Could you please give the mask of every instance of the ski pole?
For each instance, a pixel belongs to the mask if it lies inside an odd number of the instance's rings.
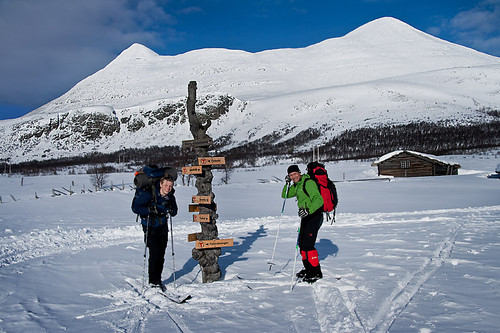
[[[288,184],[287,188],[286,195],[283,202],[281,214],[277,232],[276,235],[273,249],[272,256],[269,262],[267,263],[271,266],[269,266],[269,270],[271,270],[272,266],[273,264],[274,266],[274,259],[275,251],[277,246],[278,236],[280,231],[280,227],[282,222],[284,213],[285,205],[289,190],[290,186],[290,184]]]
[[[145,283],[146,265],[147,251],[147,247],[149,232],[149,216],[146,221],[147,221],[146,228],[145,243],[144,256],[143,269],[142,288],[141,294],[145,295],[144,294],[145,288]]]
[[[333,212],[333,216],[332,220],[331,225],[336,222],[335,218],[336,212],[336,208],[334,208]]]
[[[173,270],[174,288],[176,287],[175,263],[175,260],[174,255],[175,257],[174,248],[174,243],[173,228],[172,217],[173,216],[169,215],[170,220],[170,224],[171,242],[172,257],[173,265]]]
[[[300,227],[299,226],[297,233],[298,231],[296,247],[295,251],[294,260],[293,270],[292,272],[291,279],[290,292],[291,292],[293,288],[293,284],[295,275],[296,265],[296,260],[298,252],[299,244],[300,231]]]

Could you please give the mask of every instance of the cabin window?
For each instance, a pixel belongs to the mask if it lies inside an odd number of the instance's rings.
[[[402,160],[401,163],[401,168],[405,169],[409,169],[410,167],[410,161],[408,160]]]

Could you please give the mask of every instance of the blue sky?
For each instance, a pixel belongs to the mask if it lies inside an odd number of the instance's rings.
[[[218,47],[256,52],[269,49],[306,47],[329,38],[340,37],[362,25],[380,17],[389,16],[394,17],[434,36],[496,56],[500,56],[500,0],[323,0],[207,0],[201,1],[175,0],[0,0],[0,119],[16,118],[60,96],[81,80],[104,67],[122,51],[135,42],[143,44],[161,55],[174,55],[201,48]]]

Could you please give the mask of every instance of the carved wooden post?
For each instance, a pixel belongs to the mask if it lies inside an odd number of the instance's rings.
[[[196,234],[196,239],[200,241],[209,240],[213,240],[218,238],[218,232],[215,220],[219,217],[216,213],[216,205],[214,201],[215,196],[212,191],[212,181],[213,177],[211,165],[204,165],[202,168],[202,173],[196,175],[196,187],[198,191],[197,196],[209,196],[211,199],[209,204],[200,205],[199,210],[200,215],[204,214],[208,214],[209,218],[209,222],[200,223],[202,231]],[[212,282],[220,279],[221,275],[218,259],[221,253],[221,248],[200,249],[194,248],[192,251],[192,257],[199,262],[202,272],[202,282]],[[212,142],[212,139],[205,133],[212,123],[208,119],[206,124],[201,124],[195,113],[196,93],[196,81],[191,81],[188,86],[187,112],[190,125],[190,129],[195,141],[201,141]],[[210,144],[194,147],[195,152],[198,157],[202,157],[207,156],[207,148]]]

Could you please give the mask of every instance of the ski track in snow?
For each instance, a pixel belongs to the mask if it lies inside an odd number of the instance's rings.
[[[472,224],[488,220],[490,214],[497,216],[500,210],[500,206],[485,207],[415,212],[368,214],[371,219],[367,224],[388,223],[407,223],[413,219],[418,219],[418,214],[430,222],[443,220],[442,214],[464,214],[459,222],[455,222],[450,225],[449,233],[433,253],[433,256],[426,258],[418,270],[411,273],[403,280],[399,281],[389,297],[382,303],[370,321],[364,321],[360,316],[355,304],[348,295],[352,291],[359,291],[366,292],[349,278],[353,276],[343,276],[336,279],[321,280],[313,285],[314,299],[316,304],[318,319],[322,332],[389,332],[393,324],[409,304],[422,287],[445,262],[451,256],[457,235],[463,230],[467,231]],[[345,225],[360,223],[364,214],[352,214],[350,223],[341,223]],[[329,271],[322,268],[325,275],[334,276]],[[395,219],[404,216],[403,220],[396,221]],[[367,225],[366,220],[362,225]]]
[[[416,271],[408,276],[406,280],[401,281],[391,295],[380,307],[380,309],[375,316],[373,322],[377,323],[371,331],[380,332],[387,332],[399,315],[407,306],[411,301],[413,297],[418,291],[441,266],[447,258],[449,258],[453,248],[454,241],[458,233],[462,228],[464,224],[459,224],[452,229],[450,235],[445,239],[441,245],[435,252],[435,256],[431,258],[426,258],[423,265]]]
[[[121,289],[111,292],[104,292],[100,294],[95,294],[91,293],[81,295],[90,297],[108,299],[113,303],[108,306],[91,310],[82,315],[74,317],[77,319],[81,319],[89,317],[98,318],[104,323],[116,332],[147,332],[146,325],[150,316],[161,313],[166,315],[170,318],[172,325],[172,330],[180,332],[191,332],[177,315],[171,314],[169,310],[175,307],[182,307],[182,304],[176,304],[166,299],[162,296],[149,289],[145,290],[141,296],[142,282],[129,278],[126,281],[133,287],[125,290]],[[166,331],[170,331],[167,326]],[[106,318],[99,318],[104,316]]]

